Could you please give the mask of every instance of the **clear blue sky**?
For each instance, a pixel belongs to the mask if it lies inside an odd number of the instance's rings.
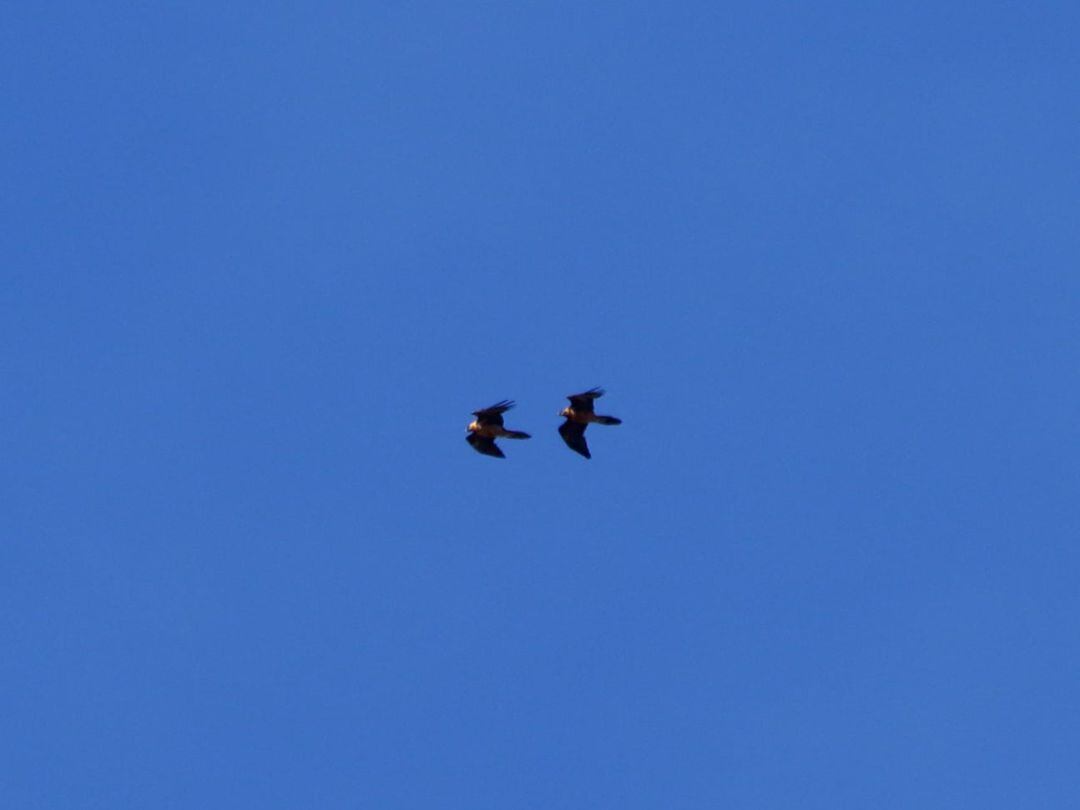
[[[1076,803],[1080,744],[1080,430],[1080,11],[1074,3],[241,3],[22,3],[6,9],[0,34],[2,205],[0,236],[0,790],[7,808],[374,808],[567,808],[1058,808]],[[590,429],[591,462],[566,450],[556,432],[564,395],[599,384],[622,427]],[[533,433],[500,461],[475,454],[463,440],[471,411],[505,397],[518,400],[510,425]]]

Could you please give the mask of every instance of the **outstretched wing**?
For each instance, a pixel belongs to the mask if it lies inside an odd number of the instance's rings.
[[[572,409],[577,412],[582,413],[592,413],[594,410],[593,400],[603,396],[604,392],[602,388],[594,388],[581,393],[568,396]]]
[[[467,442],[478,452],[482,454],[500,458],[505,458],[504,454],[492,438],[488,438],[480,436],[474,433],[470,433],[466,435]]]
[[[506,411],[514,407],[514,402],[509,400],[504,400],[491,406],[473,412],[480,424],[484,426],[503,426],[503,419],[502,414]]]
[[[592,457],[590,453],[585,437],[586,424],[573,422],[568,419],[558,429],[559,433],[568,447],[588,459]]]

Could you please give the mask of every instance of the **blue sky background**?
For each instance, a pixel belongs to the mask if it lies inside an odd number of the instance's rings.
[[[0,314],[0,791],[11,808],[999,808],[1072,806],[1080,789],[1080,529],[1077,401],[1080,396],[1080,10],[1071,3],[574,3],[102,3],[26,3],[6,9],[0,31],[2,200]],[[601,408],[626,424],[590,430],[592,462],[571,454],[555,432],[564,395],[597,384],[609,388]],[[510,425],[535,434],[498,461],[475,454],[462,440],[471,410],[514,397]]]

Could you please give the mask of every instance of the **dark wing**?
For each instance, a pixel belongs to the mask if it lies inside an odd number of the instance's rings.
[[[593,400],[602,396],[605,392],[600,388],[594,388],[578,394],[568,396],[572,409],[580,413],[592,413],[594,410]]]
[[[480,436],[470,432],[466,437],[467,442],[478,452],[482,454],[500,458],[505,458],[504,454],[499,447],[495,444],[494,439]]]
[[[506,411],[514,407],[514,401],[505,400],[490,406],[473,412],[480,424],[486,426],[503,426],[503,421],[502,414]]]
[[[557,429],[559,433],[568,447],[588,459],[592,457],[585,439],[585,434],[586,424],[573,422],[568,419]]]

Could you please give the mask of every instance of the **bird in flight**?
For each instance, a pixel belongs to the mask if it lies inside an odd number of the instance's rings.
[[[529,434],[524,432],[509,430],[504,427],[503,413],[515,406],[513,401],[505,400],[472,413],[477,418],[467,426],[467,432],[466,440],[476,451],[482,454],[500,458],[505,458],[504,453],[495,443],[495,438],[500,437],[512,439],[526,439],[531,438]]]
[[[585,437],[585,430],[589,423],[596,423],[606,425],[619,425],[623,421],[611,416],[597,415],[594,411],[594,400],[605,394],[602,388],[594,388],[584,392],[569,396],[570,406],[558,413],[567,419],[557,430],[569,448],[588,459],[591,455]]]

